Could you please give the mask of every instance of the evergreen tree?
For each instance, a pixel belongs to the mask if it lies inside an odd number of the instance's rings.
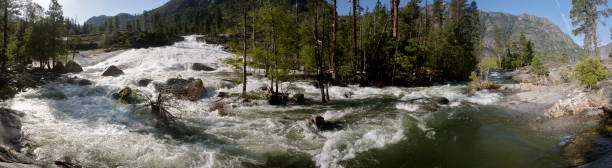
[[[572,0],[573,7],[570,12],[570,16],[573,20],[572,25],[577,26],[577,28],[573,30],[573,35],[584,35],[584,48],[588,56],[599,58],[597,29],[598,21],[600,16],[606,18],[612,13],[612,10],[607,8],[608,0]],[[603,10],[598,9],[599,6],[604,6]]]

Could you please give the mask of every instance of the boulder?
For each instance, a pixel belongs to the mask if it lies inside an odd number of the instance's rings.
[[[193,101],[199,100],[202,97],[205,90],[203,83],[204,82],[200,79],[198,79],[193,81],[187,86],[186,91],[187,91],[186,95],[188,100]]]
[[[410,100],[408,101],[412,103],[420,104],[420,109],[424,111],[435,111],[439,109],[441,105],[447,105],[451,102],[446,98],[444,97],[433,97],[429,98],[422,98]]]
[[[200,99],[204,94],[206,90],[203,83],[202,79],[192,79],[194,78],[187,79],[171,78],[166,81],[166,84],[156,84],[155,88],[160,91],[170,93],[182,99],[186,99],[191,101],[195,101]]]
[[[80,81],[79,79],[78,85],[83,86],[91,85],[94,83],[92,81],[85,79],[81,79]]]
[[[222,98],[228,98],[230,95],[226,92],[219,92],[217,97]]]
[[[316,128],[320,131],[330,131],[340,129],[343,127],[338,123],[325,121],[325,119],[324,118],[320,116],[317,116],[310,119],[309,119],[308,123],[310,126],[314,126]]]
[[[197,71],[213,71],[217,69],[215,69],[200,63],[194,63],[191,67],[192,70]]]
[[[52,71],[58,73],[64,73],[65,71],[65,70],[64,66],[62,62],[58,62],[53,66]]]
[[[121,103],[128,104],[137,104],[141,102],[141,100],[139,99],[137,91],[130,89],[132,88],[126,87],[125,88],[116,93],[112,94],[112,98],[121,102]]]
[[[21,135],[21,123],[20,116],[19,112],[14,111],[8,109],[0,108],[0,146],[6,146],[13,150],[18,150],[20,145]]]
[[[64,68],[64,72],[67,73],[78,73],[83,71],[82,66],[73,61],[68,61],[70,62],[67,62]]]
[[[8,99],[12,97],[16,94],[16,91],[12,88],[10,87],[9,83],[9,79],[5,78],[0,78],[0,99]]]
[[[435,103],[439,105],[448,105],[450,102],[447,98],[443,97],[433,97],[435,98],[430,98],[430,101]]]
[[[153,80],[149,79],[141,79],[136,82],[137,86],[141,87],[145,87],[149,85]]]
[[[305,101],[305,95],[300,93],[296,94],[293,95],[291,100],[295,103],[298,104],[303,104]]]
[[[102,74],[102,76],[111,76],[116,77],[124,74],[124,72],[115,66],[111,66],[107,68]]]

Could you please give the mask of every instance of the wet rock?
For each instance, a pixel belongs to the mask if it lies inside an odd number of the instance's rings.
[[[124,74],[124,72],[115,66],[111,66],[107,68],[102,74],[102,76],[111,76],[116,77]]]
[[[65,70],[64,66],[62,62],[58,62],[54,65],[56,66],[53,66],[52,71],[58,73],[64,73],[65,71]]]
[[[166,84],[156,84],[155,86],[157,90],[170,93],[182,99],[186,99],[191,101],[195,101],[200,99],[204,94],[206,90],[203,83],[202,79],[192,79],[194,78],[187,79],[171,78],[166,81]]]
[[[78,73],[83,71],[82,66],[73,61],[69,61],[68,64],[67,62],[64,68],[64,71],[62,72],[69,73]]]
[[[295,103],[298,104],[303,104],[305,101],[305,95],[300,93],[296,94],[293,95],[291,100]]]
[[[219,92],[217,97],[222,98],[228,98],[230,95],[226,92]]]
[[[149,79],[141,79],[136,82],[137,86],[141,87],[145,87],[149,85],[153,80]]]
[[[223,102],[215,102],[214,105],[213,103],[209,109],[209,111],[220,111],[218,112],[223,113],[225,108],[225,103]]]
[[[82,86],[86,86],[94,84],[93,83],[92,81],[85,79],[81,79],[80,81],[79,79],[78,85]]]
[[[342,95],[346,98],[352,98],[353,95],[355,95],[353,92],[349,91],[350,92],[346,92]]]
[[[55,161],[54,164],[61,167],[66,168],[82,168],[82,166],[78,165],[77,164],[66,161]]]
[[[319,130],[320,131],[329,131],[341,129],[343,127],[338,123],[331,122],[325,121],[325,119],[324,118],[320,116],[317,116],[310,119],[309,120],[309,125],[313,126]]]
[[[11,149],[15,150],[19,149],[21,137],[21,126],[20,113],[9,109],[0,108],[0,144],[8,147]]]
[[[287,95],[282,93],[273,92],[268,94],[268,104],[271,105],[286,105],[288,101],[288,97]]]
[[[125,88],[116,93],[115,92],[112,96],[112,98],[118,100],[122,103],[127,104],[137,104],[141,102],[141,101],[139,98],[137,91],[130,89],[132,88],[126,87]]]
[[[194,63],[191,67],[192,70],[197,71],[213,71],[217,69],[215,69],[200,63]]]
[[[8,78],[0,78],[0,100],[3,99],[8,99],[12,97],[16,94],[16,92],[11,86],[10,88],[9,82],[10,82]]]
[[[448,105],[450,102],[447,98],[443,97],[434,97],[430,98],[422,98],[410,100],[408,101],[412,103],[420,104],[420,109],[424,111],[435,111],[440,108],[440,106],[444,105]]]
[[[450,102],[447,98],[443,97],[433,97],[435,98],[430,98],[430,101],[440,105],[448,105]]]
[[[187,91],[187,99],[191,101],[195,101],[200,99],[203,95],[205,90],[203,83],[204,82],[200,79],[196,79],[198,80],[193,81],[188,85],[186,89]]]

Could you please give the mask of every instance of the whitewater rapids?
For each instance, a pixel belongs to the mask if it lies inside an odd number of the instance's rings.
[[[242,86],[228,85],[227,81],[240,77],[223,61],[236,55],[223,51],[222,46],[206,44],[196,40],[197,36],[187,36],[184,41],[170,46],[129,50],[107,53],[92,57],[78,57],[77,62],[84,66],[84,73],[67,75],[94,81],[94,86],[83,86],[61,83],[51,83],[36,89],[31,89],[18,95],[7,103],[9,108],[25,112],[23,120],[23,133],[28,143],[25,152],[33,153],[36,159],[49,161],[70,160],[87,167],[279,167],[351,167],[351,160],[367,157],[364,153],[385,148],[411,139],[411,132],[423,132],[428,140],[443,139],[435,127],[436,123],[427,123],[438,116],[433,113],[419,112],[419,105],[408,103],[407,100],[428,97],[447,97],[452,103],[443,109],[474,109],[476,105],[495,104],[501,100],[502,94],[487,91],[479,92],[474,96],[465,95],[465,85],[447,85],[418,88],[389,87],[385,88],[333,87],[329,89],[333,102],[329,105],[271,106],[267,105],[253,106],[243,106],[237,105],[230,110],[229,115],[222,115],[217,111],[208,111],[219,91],[240,93]],[[174,137],[152,126],[147,118],[138,114],[138,107],[114,103],[110,95],[123,87],[129,86],[151,96],[157,93],[153,85],[138,87],[135,81],[145,78],[151,79],[155,82],[164,82],[169,78],[202,78],[208,91],[203,99],[195,102],[175,101],[180,110],[175,112],[182,122],[197,129],[192,137]],[[342,122],[344,127],[338,131],[318,132],[307,124],[306,119],[321,114],[326,120]],[[307,81],[282,84],[285,88],[291,85],[302,89],[308,99],[317,100],[319,91]],[[259,77],[249,77],[247,90],[256,90],[270,83],[268,79]],[[110,65],[118,66],[126,74],[118,77],[101,77],[101,73]],[[189,67],[194,63],[201,63],[217,69],[211,72],[193,71]],[[65,93],[65,99],[45,96],[54,91]],[[457,112],[449,112],[445,119],[454,119],[461,115]]]

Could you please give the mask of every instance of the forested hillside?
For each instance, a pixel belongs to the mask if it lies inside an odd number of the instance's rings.
[[[558,63],[561,62],[576,62],[583,50],[571,39],[569,35],[562,32],[559,27],[555,25],[548,19],[525,14],[518,16],[504,13],[490,12],[484,12],[481,14],[482,30],[482,43],[485,49],[482,53],[483,57],[498,56],[502,56],[506,54],[506,49],[512,48],[512,43],[518,41],[521,34],[525,34],[525,37],[533,42],[536,54],[544,57],[545,61]]]

